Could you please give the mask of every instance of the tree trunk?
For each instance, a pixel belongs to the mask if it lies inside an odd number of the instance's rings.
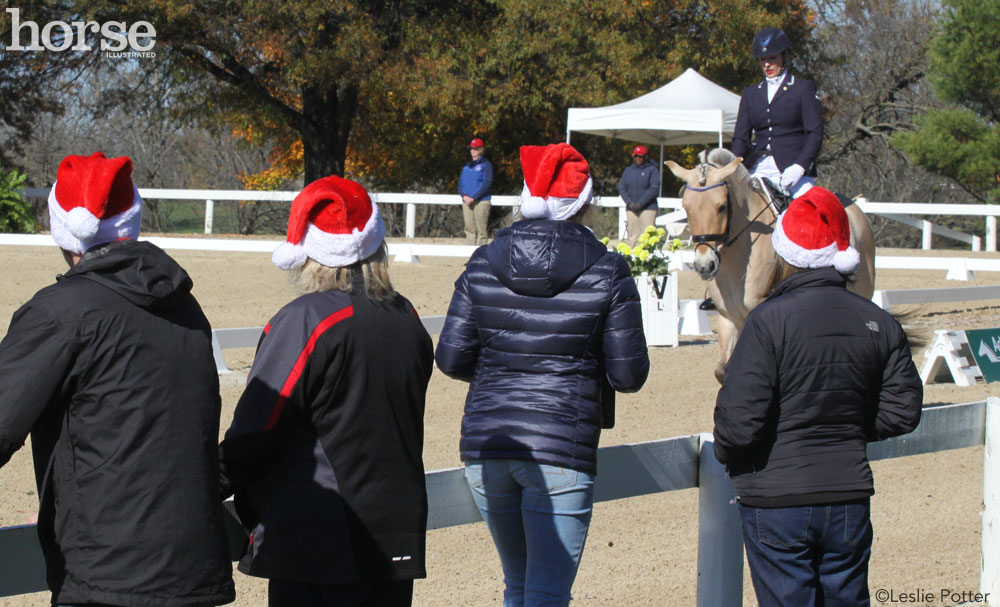
[[[302,113],[303,119],[299,131],[302,137],[304,152],[304,176],[306,184],[323,177],[344,174],[347,147],[352,123],[356,113],[358,102],[357,88],[353,84],[344,86],[333,86],[322,90],[310,87],[303,90],[302,99],[303,104]]]

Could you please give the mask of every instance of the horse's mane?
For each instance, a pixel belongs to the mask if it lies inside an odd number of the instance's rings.
[[[699,164],[696,168],[698,172],[697,177],[700,186],[705,186],[707,181],[708,173],[711,169],[726,166],[733,162],[736,158],[730,151],[723,148],[716,148],[699,153]],[[731,194],[735,194],[746,200],[752,191],[751,177],[748,170],[740,163],[726,181],[731,190]]]

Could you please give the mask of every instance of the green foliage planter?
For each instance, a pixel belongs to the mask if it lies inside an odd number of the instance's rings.
[[[0,232],[9,233],[17,233],[34,232],[35,228],[34,216],[31,204],[20,195],[20,190],[28,177],[14,170],[6,174],[0,169]]]

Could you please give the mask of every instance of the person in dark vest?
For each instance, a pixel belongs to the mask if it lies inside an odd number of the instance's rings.
[[[236,510],[251,536],[238,569],[246,574],[269,579],[270,607],[406,607],[412,603],[413,579],[425,577],[425,533],[428,509],[422,458],[425,395],[433,364],[432,342],[410,302],[394,290],[388,274],[384,227],[378,208],[361,185],[334,175],[308,184],[293,201],[286,241],[274,249],[273,262],[288,272],[301,295],[282,308],[267,324],[231,425],[219,447],[224,494],[235,492]]]
[[[182,267],[158,247],[139,240],[142,200],[132,181],[132,161],[126,157],[108,158],[97,152],[89,156],[69,155],[61,161],[48,200],[51,234],[71,268],[37,293],[15,313],[0,347],[0,466],[5,465],[30,433],[39,501],[37,525],[53,605],[95,606],[202,607],[231,603],[235,596],[218,479],[217,441],[221,407],[219,381],[213,356],[211,326],[191,292],[194,283]]]
[[[800,196],[815,184],[816,168],[815,162],[821,148],[824,126],[821,106],[814,83],[792,73],[789,68],[791,56],[791,44],[786,34],[778,28],[764,28],[754,37],[752,47],[753,56],[759,61],[764,77],[762,81],[743,90],[739,106],[731,150],[734,155],[744,158],[744,164],[753,176],[771,181],[794,197]]]
[[[911,432],[920,421],[923,392],[905,333],[893,316],[845,287],[859,261],[859,254],[849,243],[848,217],[836,195],[816,186],[795,201],[779,216],[772,237],[782,279],[768,298],[750,312],[729,361],[715,407],[714,454],[728,469],[739,505],[747,560],[760,607],[868,606],[870,602],[867,583],[873,533],[870,518],[870,498],[874,492],[873,475],[866,456],[866,444]]]
[[[504,607],[567,606],[591,521],[600,432],[613,423],[613,392],[637,392],[648,377],[649,362],[636,286],[623,256],[609,250],[580,222],[592,198],[593,184],[586,159],[568,143],[545,146],[523,146],[520,151],[525,184],[520,206],[525,219],[499,231],[493,242],[476,250],[456,284],[436,353],[437,368],[451,377],[470,382],[462,424],[460,450],[472,496],[491,532],[504,570]]]
[[[659,193],[660,177],[658,167],[648,159],[648,152],[646,146],[638,145],[632,151],[632,163],[624,170],[617,189],[626,207],[626,227],[629,245],[634,247],[638,241],[639,237],[648,226],[652,226],[658,212],[657,197]]]

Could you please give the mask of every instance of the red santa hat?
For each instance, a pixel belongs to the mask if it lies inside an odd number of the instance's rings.
[[[850,228],[848,218],[842,203],[832,192],[819,187],[813,187],[804,194],[791,202],[788,208],[778,217],[772,237],[773,246],[776,252],[791,265],[801,268],[819,268],[832,266],[842,274],[852,273],[858,266],[860,259],[857,250],[850,246]]]
[[[330,176],[313,182],[304,188],[293,201],[290,214],[287,241],[279,245],[273,253],[272,260],[280,269],[289,270],[302,266],[309,257],[328,267],[344,267],[365,259],[375,253],[384,241],[385,230],[378,208],[361,185],[353,181],[336,176]]]
[[[48,202],[52,237],[60,248],[77,253],[82,253],[94,246],[117,240],[138,238],[141,222],[141,198],[131,179],[132,161],[128,157],[106,158],[101,152],[88,156],[71,155],[64,158],[57,169],[57,179],[50,191]]]
[[[521,213],[527,219],[569,219],[584,205],[591,201],[593,194],[593,184],[586,159],[573,147],[565,143],[543,146],[521,146],[520,155],[525,184],[521,196]]]

